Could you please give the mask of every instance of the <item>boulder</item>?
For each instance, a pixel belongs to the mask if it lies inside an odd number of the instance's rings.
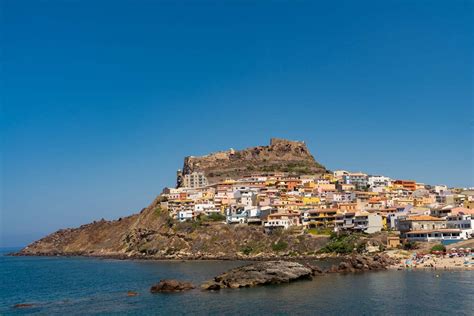
[[[313,271],[313,273],[314,275],[319,274],[323,274],[324,272],[320,267],[316,266],[310,266],[310,267]]]
[[[387,269],[388,266],[396,264],[396,260],[393,259],[384,254],[379,254],[372,256],[366,256],[355,254],[350,257],[345,258],[344,260],[337,265],[334,265],[326,272],[331,273],[354,272],[362,271],[375,270],[382,270]]]
[[[189,282],[185,282],[176,280],[159,280],[161,281],[157,284],[153,285],[150,289],[151,294],[152,293],[167,293],[180,292],[193,289],[195,288],[193,284]]]
[[[264,262],[258,262],[233,269],[214,278],[202,284],[201,288],[204,290],[217,290],[225,288],[233,288],[252,287],[260,285],[277,284],[286,283],[301,279],[310,279],[314,275],[315,270],[309,266],[294,262],[282,261],[266,261]]]

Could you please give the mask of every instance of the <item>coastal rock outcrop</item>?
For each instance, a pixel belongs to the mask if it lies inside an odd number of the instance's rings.
[[[152,293],[167,293],[180,292],[188,290],[194,289],[195,287],[192,283],[175,280],[159,280],[161,281],[157,284],[153,285],[150,289],[151,294]]]
[[[204,290],[217,290],[225,288],[233,288],[252,287],[262,285],[286,283],[301,279],[311,279],[314,274],[314,270],[309,266],[295,262],[283,261],[267,261],[265,262],[259,262],[236,268],[217,276],[213,279],[206,282],[200,287]]]
[[[366,256],[355,254],[349,257],[348,257],[342,261],[337,265],[334,265],[326,272],[331,273],[338,273],[355,272],[375,270],[383,270],[388,268],[389,266],[397,264],[398,261],[384,254],[377,254],[373,256]]]
[[[15,255],[36,255],[55,256],[60,255],[69,256],[74,255],[108,257],[123,259],[129,258],[180,259],[260,259],[285,256],[273,249],[274,244],[282,239],[287,245],[287,250],[299,256],[313,254],[324,246],[330,237],[324,236],[300,235],[294,234],[290,231],[284,231],[277,234],[266,234],[261,227],[254,226],[228,225],[217,223],[206,224],[180,222],[172,220],[166,212],[160,209],[160,197],[139,213],[116,221],[107,221],[103,220],[84,225],[77,228],[60,230],[41,239],[27,246]]]

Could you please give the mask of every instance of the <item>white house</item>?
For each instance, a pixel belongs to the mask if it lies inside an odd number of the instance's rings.
[[[474,237],[474,219],[471,214],[460,214],[462,213],[454,215],[450,215],[446,217],[447,223],[447,228],[455,229],[459,229],[461,232],[461,238],[464,239],[469,239]]]
[[[337,170],[333,172],[333,176],[336,178],[342,178],[342,176],[349,174],[349,172],[345,170]]]
[[[437,193],[438,194],[442,194],[447,192],[448,191],[448,187],[445,185],[436,185],[433,187],[433,191]]]
[[[189,209],[184,209],[186,210],[182,210],[178,211],[177,216],[178,217],[177,219],[182,222],[190,220],[193,220],[195,214],[193,210]]]
[[[301,225],[300,220],[300,215],[295,213],[290,213],[287,212],[283,213],[275,213],[268,215],[267,220],[264,224],[265,229],[271,229],[280,228],[287,229],[292,226],[297,226]]]
[[[354,192],[329,192],[327,195],[327,200],[333,202],[352,202],[354,201],[356,196]]]
[[[445,241],[462,240],[461,234],[461,230],[457,229],[436,229],[434,230],[426,230],[410,231],[405,234],[406,238],[410,241],[440,242]]]
[[[194,205],[194,211],[197,213],[210,213],[214,212],[219,211],[217,208],[217,211],[214,203],[199,203]]]
[[[229,207],[226,211],[226,220],[227,224],[242,224],[247,223],[249,215],[249,210],[244,210],[246,209],[242,208]]]
[[[347,230],[358,231],[362,231],[370,234],[381,231],[383,227],[383,223],[382,216],[374,213],[362,212],[348,212],[336,215],[335,226],[335,231]]]
[[[257,200],[257,195],[255,192],[249,191],[250,192],[246,192],[242,193],[241,198],[241,204],[245,205],[246,206],[256,206]]]
[[[383,176],[373,175],[369,175],[367,180],[367,184],[370,188],[370,191],[377,192],[382,192],[384,188],[385,188],[391,185],[392,181],[389,177]]]

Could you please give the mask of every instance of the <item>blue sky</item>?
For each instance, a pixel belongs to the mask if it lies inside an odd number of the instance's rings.
[[[164,187],[175,184],[175,169],[182,167],[183,156],[203,154],[232,147],[241,148],[268,143],[271,137],[305,140],[317,159],[331,169],[344,169],[412,179],[422,182],[464,186],[473,185],[473,5],[472,1],[239,1],[26,1],[1,0],[0,4],[2,56],[1,97],[1,246],[20,246],[56,229],[76,226],[101,218],[112,219],[135,212],[146,206]]]

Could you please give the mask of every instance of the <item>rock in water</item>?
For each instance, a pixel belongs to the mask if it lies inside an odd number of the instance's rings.
[[[153,285],[150,289],[151,294],[152,293],[165,293],[180,292],[193,289],[195,288],[193,284],[189,282],[185,282],[174,280],[159,280],[161,281],[157,284]]]
[[[397,263],[397,260],[393,259],[388,256],[384,254],[377,254],[374,256],[364,256],[355,254],[351,256],[346,258],[336,266],[337,265],[333,265],[328,271],[330,273],[337,273],[356,272],[374,270],[384,270],[388,268],[388,267]]]
[[[34,304],[26,303],[19,303],[21,304],[16,304],[12,307],[15,308],[28,308],[36,306]]]
[[[236,268],[222,274],[204,283],[201,288],[205,290],[218,290],[224,288],[233,288],[250,287],[262,285],[286,283],[300,279],[310,279],[314,274],[314,270],[310,267],[296,262],[280,261],[267,261],[265,262],[257,262],[241,267]]]

